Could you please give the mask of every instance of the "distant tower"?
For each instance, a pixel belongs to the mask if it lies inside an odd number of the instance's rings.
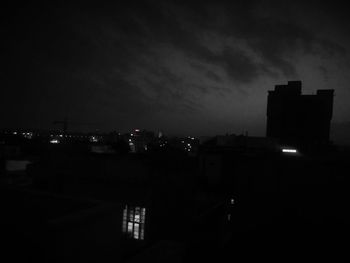
[[[329,143],[330,135],[330,124],[332,116],[334,89],[318,90],[316,95],[301,95],[302,81],[288,81],[288,85],[276,85],[274,91],[268,91],[267,114],[267,121],[266,136],[279,139],[283,142],[288,143],[301,143],[324,144]]]

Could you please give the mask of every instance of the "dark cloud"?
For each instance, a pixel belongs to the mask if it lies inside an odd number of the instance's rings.
[[[216,82],[222,82],[222,80],[216,73],[211,71],[207,71],[206,76],[210,79],[214,80]]]
[[[329,72],[326,67],[320,65],[318,68],[321,73],[323,77],[326,81],[329,79]]]

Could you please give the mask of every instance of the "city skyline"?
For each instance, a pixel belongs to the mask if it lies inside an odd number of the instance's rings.
[[[331,2],[325,3],[310,2],[306,4],[298,1],[292,3],[272,1],[261,3],[254,1],[239,1],[232,4],[208,1],[199,4],[170,1],[143,1],[141,5],[129,4],[104,6],[74,5],[8,6],[5,17],[7,22],[2,25],[5,38],[3,51],[7,69],[3,75],[5,81],[1,105],[1,128],[46,129],[58,128],[53,122],[68,117],[72,122],[99,123],[91,126],[71,126],[72,130],[128,131],[137,128],[164,132],[168,134],[209,135],[231,133],[240,134],[247,131],[254,136],[265,136],[266,123],[267,92],[276,85],[292,80],[302,80],[305,94],[312,94],[319,89],[335,89],[333,122],[330,139],[350,142],[349,134],[350,126],[349,83],[348,26],[345,9]]]

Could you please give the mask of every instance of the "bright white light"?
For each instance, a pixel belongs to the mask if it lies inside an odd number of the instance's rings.
[[[139,132],[140,130],[139,129],[135,129],[135,132]]]
[[[56,139],[54,139],[49,141],[51,142],[49,143],[53,144],[57,144],[60,142]]]
[[[14,135],[17,135],[17,132],[13,132]]]
[[[234,203],[234,199],[232,197],[231,199],[231,205],[235,204]]]
[[[62,138],[64,136],[61,134],[58,136]]]
[[[282,152],[287,153],[297,153],[297,150],[295,149],[282,149]]]

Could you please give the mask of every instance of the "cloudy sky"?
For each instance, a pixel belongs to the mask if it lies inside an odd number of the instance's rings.
[[[350,26],[347,8],[335,2],[305,1],[247,1],[127,1],[123,4],[105,5],[67,5],[26,6],[12,5],[2,10],[2,55],[5,68],[0,75],[3,80],[0,99],[0,128],[52,128],[54,120],[62,119],[66,116],[72,121],[71,130],[87,130],[91,129],[127,131],[137,127],[174,134],[212,135],[216,134],[248,132],[252,135],[263,136],[265,131],[267,91],[272,89],[277,84],[284,84],[289,80],[303,80],[303,94],[312,94],[318,89],[335,88],[333,138],[344,140],[350,132],[350,73],[349,36]]]

